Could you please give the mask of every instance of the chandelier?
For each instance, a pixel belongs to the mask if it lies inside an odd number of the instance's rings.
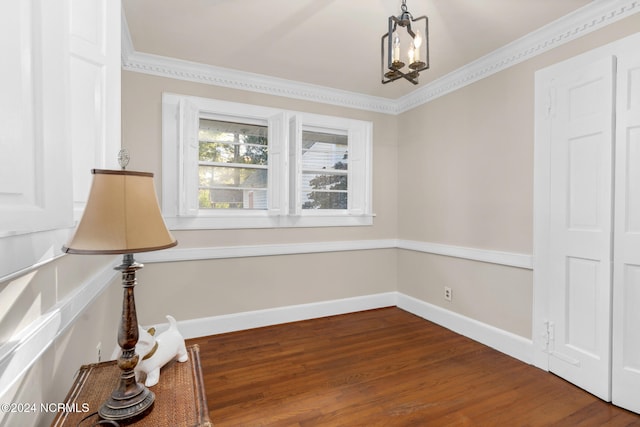
[[[428,19],[425,15],[414,19],[412,15],[407,9],[406,0],[402,0],[401,12],[400,16],[389,16],[388,21],[388,31],[382,36],[381,43],[382,83],[385,84],[403,78],[414,84],[418,84],[419,72],[429,68],[428,27]]]

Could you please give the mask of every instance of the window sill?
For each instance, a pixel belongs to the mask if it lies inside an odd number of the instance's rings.
[[[341,215],[323,215],[281,216],[264,214],[259,216],[244,216],[230,217],[226,215],[220,216],[176,217],[165,217],[165,221],[169,229],[174,230],[230,229],[265,228],[324,227],[347,226],[372,226],[375,215],[351,215],[347,214]]]

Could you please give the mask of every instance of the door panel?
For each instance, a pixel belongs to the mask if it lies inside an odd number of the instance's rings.
[[[620,56],[617,75],[617,92],[616,115],[617,119],[616,148],[615,241],[613,323],[612,383],[613,389],[612,399],[614,403],[636,412],[640,412],[640,401],[637,396],[640,389],[640,59],[637,54],[638,50],[634,50]]]
[[[568,215],[568,225],[571,230],[601,230],[599,212],[599,192],[598,179],[601,172],[599,154],[602,149],[602,133],[594,133],[569,139],[568,143],[568,197],[569,208]]]
[[[592,314],[597,310],[597,297],[599,281],[601,274],[601,263],[597,261],[571,257],[567,257],[567,289],[566,342],[567,346],[590,357],[597,357],[598,345],[596,318]]]
[[[551,281],[549,297],[549,318],[554,325],[549,346],[549,370],[604,399],[610,400],[610,362],[612,226],[613,130],[614,122],[612,118],[615,58],[611,56],[594,62],[578,64],[568,63],[557,67],[553,85],[555,100],[551,117],[550,178],[550,228],[549,277]]]

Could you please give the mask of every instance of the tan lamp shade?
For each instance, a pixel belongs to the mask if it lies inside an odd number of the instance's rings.
[[[92,173],[94,177],[86,208],[74,235],[68,243],[62,248],[64,252],[80,254],[123,254],[159,250],[175,246],[177,242],[168,230],[161,215],[155,190],[152,173],[118,170],[103,170],[93,169]]]

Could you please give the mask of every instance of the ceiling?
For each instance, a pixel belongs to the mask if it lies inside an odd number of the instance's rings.
[[[384,98],[396,99],[543,26],[592,2],[592,0],[406,0],[407,7],[414,17],[425,15],[429,18],[430,68],[420,74],[420,84],[416,86],[403,79],[383,85],[381,81],[381,35],[386,31],[388,16],[400,14],[401,0],[121,0],[135,51],[264,75]]]

